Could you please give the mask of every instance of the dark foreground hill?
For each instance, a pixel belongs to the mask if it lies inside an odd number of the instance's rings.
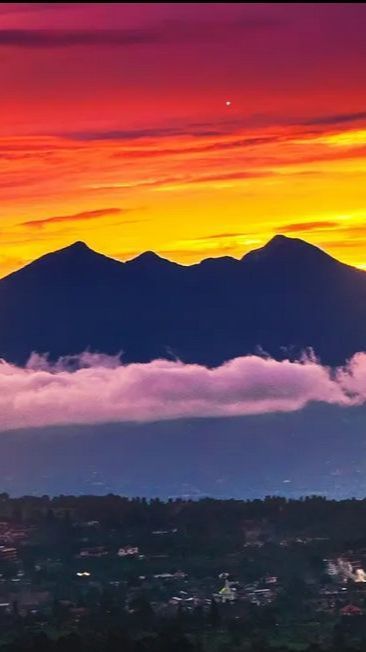
[[[335,406],[313,405],[301,411],[284,414],[273,414],[221,419],[195,419],[146,424],[123,424],[57,427],[0,433],[0,467],[1,489],[13,495],[32,494],[106,494],[111,492],[131,496],[186,496],[197,498],[207,495],[217,497],[253,498],[276,494],[292,497],[319,494],[338,499],[355,496],[361,498],[366,495],[366,472],[365,439],[366,407],[343,409]]]
[[[249,253],[240,260],[227,257],[205,260],[198,265],[184,266],[168,262],[150,251],[129,262],[122,263],[94,252],[81,242],[45,256],[0,281],[0,357],[23,364],[32,351],[50,354],[52,358],[81,352],[87,349],[114,354],[122,350],[125,361],[146,361],[159,357],[179,357],[184,361],[215,365],[233,357],[262,349],[276,357],[295,356],[310,346],[325,363],[338,364],[357,351],[366,349],[366,273],[341,263],[319,249],[300,240],[277,235],[263,248]]]

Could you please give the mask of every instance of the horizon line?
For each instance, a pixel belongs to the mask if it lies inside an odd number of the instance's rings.
[[[240,262],[247,256],[256,251],[260,251],[266,247],[272,242],[281,240],[293,242],[300,242],[310,247],[323,253],[337,262],[348,267],[361,271],[366,271],[361,267],[344,262],[335,257],[322,247],[314,244],[302,238],[289,236],[281,233],[277,233],[266,241],[263,245],[247,251],[239,257],[232,255],[210,255],[196,262],[190,263],[179,262],[153,250],[143,250],[129,258],[123,260],[116,255],[110,255],[92,248],[85,240],[79,240],[73,241],[69,244],[44,253],[12,271],[0,277],[0,281],[7,278],[47,256],[78,247],[81,249],[84,248],[96,254],[117,262],[123,265],[137,260],[145,256],[155,257],[170,264],[185,268],[197,266],[209,260],[229,259],[235,262]]]

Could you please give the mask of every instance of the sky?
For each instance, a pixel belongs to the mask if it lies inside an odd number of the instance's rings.
[[[248,4],[152,3],[0,3],[0,69],[1,91],[0,149],[0,277],[41,255],[79,240],[108,255],[125,261],[148,249],[185,264],[220,255],[242,256],[246,251],[260,246],[277,233],[303,238],[348,263],[366,268],[366,71],[366,3],[258,3]]]

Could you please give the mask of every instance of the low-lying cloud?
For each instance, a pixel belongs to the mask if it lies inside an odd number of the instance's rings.
[[[19,367],[4,361],[0,361],[0,430],[67,424],[92,424],[123,421],[143,422],[192,417],[250,415],[274,412],[290,412],[298,410],[315,401],[342,406],[360,405],[366,401],[366,353],[358,353],[343,367],[332,369],[323,366],[310,356],[295,362],[287,360],[281,361],[253,355],[235,358],[215,368],[207,368],[200,365],[160,359],[147,363],[123,364],[119,357],[85,353],[79,356],[63,358],[51,365],[45,357],[33,354],[25,367]]]

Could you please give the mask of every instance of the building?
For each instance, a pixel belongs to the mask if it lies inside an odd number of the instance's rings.
[[[127,546],[119,548],[117,555],[120,557],[134,556],[139,554],[139,548],[136,546]]]
[[[364,614],[363,609],[355,605],[349,604],[340,609],[340,615],[349,617],[352,616],[359,616]]]
[[[106,550],[104,546],[97,546],[99,547],[89,548],[85,548],[80,551],[79,556],[80,557],[82,558],[87,557],[89,558],[94,557],[94,558],[101,557],[108,555],[108,551]]]
[[[231,584],[227,578],[225,581],[224,587],[219,591],[218,595],[218,599],[223,603],[229,603],[235,601],[237,597],[236,593],[236,589],[231,586]]]
[[[16,548],[12,547],[0,546],[0,562],[13,562],[17,561],[17,552]]]

